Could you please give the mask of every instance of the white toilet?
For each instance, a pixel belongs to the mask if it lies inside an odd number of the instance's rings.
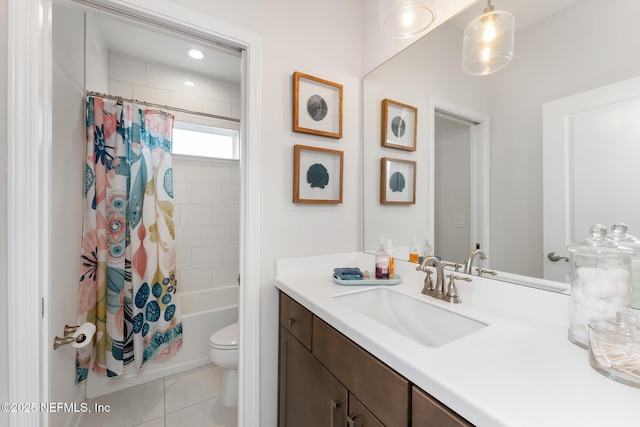
[[[234,323],[217,331],[210,336],[210,358],[214,364],[224,369],[223,373],[220,397],[220,401],[223,406],[228,407],[237,406],[238,396],[238,346],[239,340],[238,323]]]

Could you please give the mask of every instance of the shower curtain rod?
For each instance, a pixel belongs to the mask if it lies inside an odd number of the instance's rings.
[[[182,113],[197,115],[206,117],[211,118],[239,123],[240,119],[223,116],[216,115],[208,113],[200,112],[193,111],[185,109],[147,102],[134,99],[126,98],[119,96],[110,95],[98,92],[92,91],[87,91],[86,94],[88,96],[94,96],[121,101],[125,101],[143,105],[151,107],[160,108]]]

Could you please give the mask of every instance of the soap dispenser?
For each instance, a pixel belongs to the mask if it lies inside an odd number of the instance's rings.
[[[375,254],[375,275],[376,279],[389,279],[389,256],[386,251],[384,237],[380,235],[379,240],[379,246]]]

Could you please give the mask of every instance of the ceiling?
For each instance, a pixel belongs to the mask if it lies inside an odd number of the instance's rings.
[[[520,30],[556,12],[561,9],[566,7],[579,0],[494,0],[491,2],[495,10],[505,10],[511,12],[515,18],[515,27],[516,31]],[[480,0],[467,9],[451,19],[450,22],[462,29],[475,18],[481,15],[484,9],[488,4],[486,0]]]
[[[109,51],[136,58],[160,65],[164,65],[184,71],[190,71],[202,75],[236,83],[240,83],[241,73],[241,61],[240,54],[236,49],[220,47],[202,40],[198,41],[162,29],[125,22],[103,16],[94,15],[95,21]],[[196,48],[203,52],[205,56],[200,60],[191,59],[186,52],[192,48]]]

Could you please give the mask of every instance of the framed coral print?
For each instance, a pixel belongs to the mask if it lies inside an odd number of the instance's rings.
[[[294,145],[294,178],[293,203],[314,203],[337,204],[342,203],[343,175],[343,152],[339,151],[300,145]]]
[[[384,99],[382,103],[382,131],[381,146],[410,151],[416,151],[417,121],[417,108],[388,99]]]
[[[338,139],[342,137],[342,108],[343,86],[339,84],[298,72],[294,72],[293,77],[293,131],[329,137]]]
[[[381,158],[380,204],[394,204],[398,205],[411,204],[415,204],[416,186],[416,161],[386,158]]]

